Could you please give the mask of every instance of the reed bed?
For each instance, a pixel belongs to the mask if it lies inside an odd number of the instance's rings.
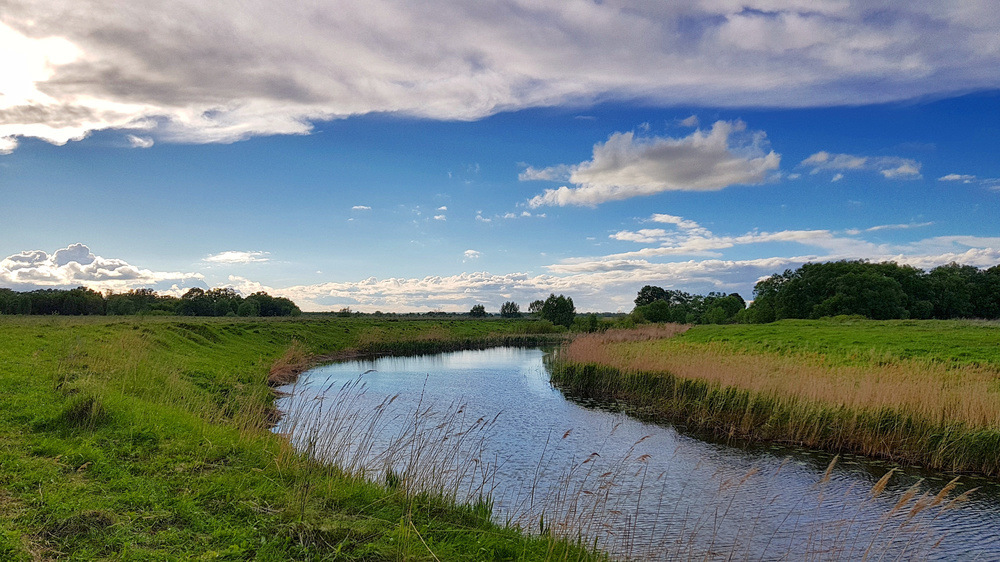
[[[740,474],[718,468],[708,487],[693,485],[678,498],[668,485],[668,471],[650,472],[651,455],[639,451],[647,436],[636,441],[624,455],[608,456],[598,441],[590,455],[561,466],[554,453],[574,430],[552,438],[537,461],[534,474],[524,474],[519,484],[500,483],[496,470],[505,459],[490,458],[490,442],[496,435],[498,417],[469,419],[462,403],[439,405],[422,395],[414,409],[396,408],[398,395],[372,399],[360,378],[316,391],[293,390],[289,411],[279,427],[299,450],[352,476],[372,479],[406,497],[442,496],[449,502],[468,503],[511,528],[587,545],[623,560],[723,560],[746,559],[840,560],[920,559],[930,557],[946,537],[929,531],[934,520],[965,502],[973,490],[951,497],[958,479],[936,492],[922,491],[918,483],[892,499],[883,494],[894,472],[890,471],[857,500],[853,489],[841,490],[842,498],[828,488],[836,457],[813,488],[787,511],[774,513],[770,506],[782,496],[782,466],[765,475],[755,468]],[[758,498],[752,502],[734,500],[742,494]],[[618,438],[613,428],[604,443]]]
[[[1000,475],[1000,373],[993,365],[957,365],[927,360],[891,360],[858,365],[835,364],[816,354],[777,355],[739,350],[721,343],[686,343],[681,340],[651,338],[648,332],[622,331],[580,336],[563,349],[554,365],[553,379],[573,392],[593,398],[623,401],[653,416],[662,417],[723,436],[787,442],[836,451],[850,451],[955,471],[973,471],[989,475]]]

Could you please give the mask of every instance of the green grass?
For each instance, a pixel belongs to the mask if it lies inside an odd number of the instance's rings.
[[[407,322],[319,318],[251,319],[0,317],[0,560],[66,559],[71,560],[431,560],[590,559],[600,557],[575,544],[546,537],[532,537],[490,522],[488,504],[461,506],[435,495],[413,494],[343,475],[337,469],[311,462],[267,429],[266,418],[274,399],[266,383],[269,367],[296,342],[311,353],[332,353],[351,348],[414,351],[525,336],[542,325],[522,322],[419,321]]]
[[[864,364],[872,361],[913,360],[926,360],[965,364],[1000,366],[1000,323],[983,321],[943,320],[899,320],[877,321],[852,318],[836,318],[824,320],[784,320],[768,324],[742,325],[698,325],[677,338],[679,342],[702,343],[715,342],[728,344],[736,349],[755,352],[783,354],[820,354],[833,362],[845,364]]]

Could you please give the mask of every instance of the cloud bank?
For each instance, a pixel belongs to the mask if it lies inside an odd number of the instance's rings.
[[[160,272],[133,266],[121,259],[105,258],[94,255],[86,245],[77,243],[49,254],[41,250],[27,251],[9,256],[0,261],[0,287],[23,291],[28,291],[43,288],[72,288],[83,286],[100,291],[109,290],[120,292],[135,288],[159,286],[203,280],[204,276],[200,273]]]
[[[231,287],[247,295],[259,291],[290,298],[306,311],[338,310],[346,306],[362,311],[467,311],[473,303],[493,303],[497,310],[504,300],[527,303],[552,293],[571,295],[581,311],[629,311],[638,288],[650,284],[704,294],[710,291],[738,292],[750,299],[754,283],[762,277],[810,262],[843,259],[889,260],[926,269],[953,262],[983,267],[1000,264],[1000,237],[937,236],[906,243],[876,243],[863,238],[865,233],[922,228],[929,224],[879,225],[846,231],[810,230],[716,234],[694,221],[669,214],[655,214],[641,222],[654,224],[658,227],[618,232],[608,236],[613,242],[638,246],[626,251],[599,256],[570,258],[548,265],[544,274],[521,272],[494,274],[485,271],[418,278],[373,278],[280,287],[270,286],[235,274],[214,286]],[[0,260],[0,286],[22,291],[44,288],[71,288],[82,285],[98,290],[124,291],[148,286],[179,297],[187,284],[206,286],[202,273],[158,272],[129,265],[126,261],[95,256],[84,244],[74,244],[50,254],[43,251],[24,251]],[[775,256],[763,246],[777,241],[791,245],[787,255]],[[743,254],[757,252],[756,256],[733,258],[725,254],[732,248]],[[480,253],[471,249],[464,253],[466,259],[476,259]]]
[[[485,4],[455,0],[422,2],[357,0],[247,3],[236,0],[194,1],[8,0],[0,19],[0,152],[12,151],[22,136],[60,144],[102,129],[127,129],[144,141],[231,142],[257,135],[309,133],[313,122],[375,112],[388,112],[439,119],[476,119],[502,111],[619,99],[671,105],[796,107],[876,103],[1000,87],[999,13],[993,0],[900,3],[889,0],[847,0],[804,2],[799,0],[589,2],[581,0],[498,1]]]

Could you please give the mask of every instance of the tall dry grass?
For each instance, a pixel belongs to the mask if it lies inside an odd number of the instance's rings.
[[[943,423],[960,423],[972,428],[1000,428],[1000,371],[993,367],[972,365],[953,366],[941,362],[905,360],[860,366],[831,364],[818,355],[786,356],[736,351],[722,344],[663,344],[650,336],[647,330],[636,332],[622,330],[607,336],[600,334],[581,336],[570,343],[561,358],[578,363],[596,363],[628,371],[667,372],[682,378],[700,380],[780,396],[784,396],[854,409],[878,410],[886,408]],[[664,329],[665,338],[684,331],[679,327],[672,331]]]
[[[560,353],[553,378],[590,397],[623,400],[645,408],[653,415],[660,415],[724,435],[791,442],[838,451],[845,450],[923,464],[936,468],[1000,474],[1000,373],[995,368],[973,365],[954,366],[934,361],[901,360],[860,365],[837,365],[818,355],[781,355],[740,351],[719,343],[693,344],[665,339],[683,329],[677,326],[662,339],[651,338],[648,330],[586,335],[577,338]]]

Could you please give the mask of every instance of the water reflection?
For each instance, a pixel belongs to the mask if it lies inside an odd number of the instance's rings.
[[[574,403],[550,385],[541,350],[500,348],[415,357],[390,357],[326,365],[306,373],[279,407],[291,414],[278,431],[293,431],[295,442],[322,456],[378,479],[389,471],[403,475],[434,462],[440,469],[425,477],[435,486],[466,500],[489,494],[496,517],[534,531],[541,526],[558,532],[581,533],[616,555],[633,558],[856,559],[868,554],[939,559],[1000,559],[998,487],[985,480],[964,479],[951,498],[975,485],[983,487],[965,507],[943,511],[947,499],[934,504],[934,496],[952,477],[850,456],[842,458],[822,483],[832,456],[791,447],[746,444],[736,447],[679,433],[673,427],[640,421],[620,412]],[[930,494],[921,499],[922,491],[893,511],[908,489],[922,479]],[[898,468],[883,493],[873,497],[871,491],[883,474]]]

